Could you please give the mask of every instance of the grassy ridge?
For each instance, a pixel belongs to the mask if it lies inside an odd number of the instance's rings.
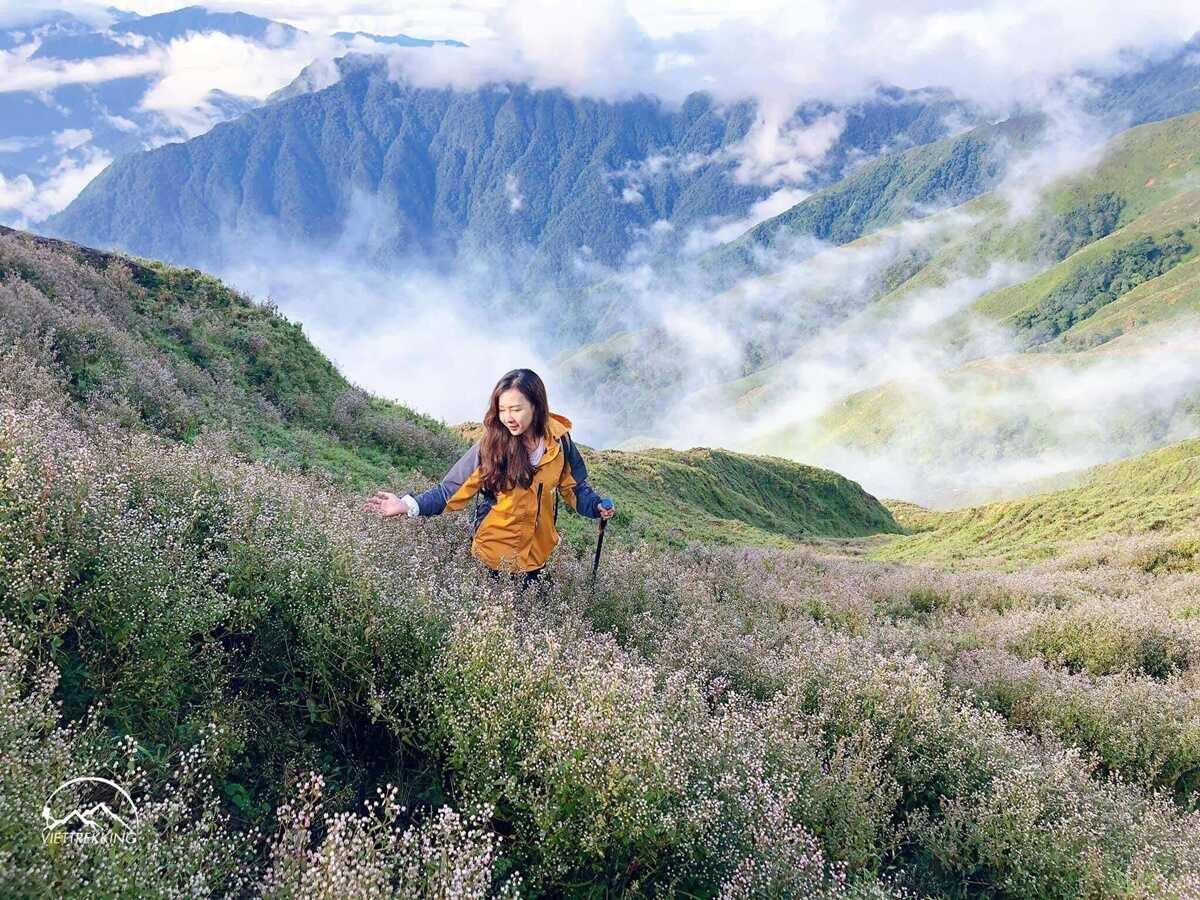
[[[637,452],[605,451],[589,455],[590,478],[617,497],[634,523],[643,523],[639,530],[655,542],[678,546],[689,540],[729,544],[788,546],[798,539],[816,537],[846,538],[900,530],[888,512],[856,483],[830,471],[782,459],[706,449],[683,451],[656,449]]]
[[[349,383],[303,334],[302,328],[269,306],[257,304],[203,272],[132,259],[5,229],[0,230],[0,304],[3,310],[0,338],[6,351],[22,353],[50,377],[80,414],[110,419],[126,427],[152,431],[170,439],[192,441],[203,431],[227,431],[240,452],[303,472],[315,470],[357,489],[393,482],[412,473],[439,471],[464,443],[449,427],[399,404],[371,396]]]
[[[970,307],[970,312],[1001,320],[1011,320],[1016,314],[1035,306],[1041,299],[1066,282],[1079,270],[1132,243],[1144,235],[1160,239],[1180,229],[1193,248],[1186,259],[1194,259],[1196,255],[1195,241],[1200,229],[1200,192],[1189,191],[1164,203],[1104,238],[1100,239],[1036,276],[1019,284],[987,294]],[[1145,282],[1146,290],[1150,291],[1151,282]]]
[[[1176,443],[1131,459],[1092,468],[1086,472],[1075,486],[1019,499],[941,513],[902,503],[891,507],[898,521],[916,533],[889,540],[873,554],[880,559],[946,563],[987,558],[1009,564],[1057,556],[1079,542],[1109,534],[1180,533],[1200,535],[1200,439]],[[1186,556],[1200,554],[1200,538],[1182,538],[1180,545]],[[1200,564],[1194,557],[1192,567]]]
[[[1059,180],[1041,193],[1034,208],[1013,218],[1010,194],[986,194],[932,219],[967,216],[974,224],[958,231],[951,240],[940,239],[926,264],[884,300],[885,304],[921,290],[944,284],[957,273],[979,274],[994,260],[1030,261],[1036,259],[1047,228],[1061,227],[1062,217],[1093,204],[1101,195],[1115,195],[1122,205],[1115,226],[1122,229],[1143,218],[1144,231],[1165,231],[1179,223],[1173,215],[1171,225],[1157,221],[1152,213],[1161,206],[1170,214],[1169,201],[1189,191],[1191,174],[1200,164],[1196,149],[1200,136],[1200,114],[1191,114],[1126,130],[1112,139],[1097,164],[1080,174]],[[1015,308],[996,300],[1002,316]],[[984,312],[989,305],[984,301],[979,309]]]

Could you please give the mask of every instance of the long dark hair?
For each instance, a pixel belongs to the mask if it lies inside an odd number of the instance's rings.
[[[483,420],[484,430],[480,448],[480,461],[483,489],[491,493],[512,490],[514,486],[529,487],[535,471],[524,443],[526,434],[545,435],[549,415],[549,408],[544,384],[538,375],[530,369],[513,369],[501,377],[494,388]],[[533,415],[528,429],[520,435],[515,435],[499,420],[498,405],[500,395],[511,387],[521,392],[532,407]]]

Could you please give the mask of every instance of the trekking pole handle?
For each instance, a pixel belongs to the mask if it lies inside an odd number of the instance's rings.
[[[599,524],[599,532],[593,566],[592,579],[594,583],[599,563],[602,544],[608,519],[601,518]],[[599,507],[606,509],[613,509],[613,501],[609,498],[605,497],[600,500]]]

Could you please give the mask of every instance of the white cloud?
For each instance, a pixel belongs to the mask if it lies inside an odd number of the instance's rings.
[[[0,154],[9,153],[18,153],[39,145],[43,143],[43,139],[39,137],[12,137],[8,138],[0,139]]]
[[[1092,92],[1092,86],[1078,79],[1070,79],[1060,90],[1047,91],[1031,99],[1047,117],[1047,126],[1032,148],[1011,158],[998,192],[1008,203],[1010,220],[1026,216],[1032,211],[1046,187],[1068,174],[1081,174],[1098,163],[1104,154],[1109,127],[1082,111],[1082,100]]]
[[[31,180],[27,175],[22,174],[8,180],[0,173],[0,212],[13,211],[20,211],[31,201],[36,194],[36,189]]]
[[[449,3],[438,0],[407,0],[402,4],[382,4],[375,0],[243,0],[206,0],[205,7],[214,11],[239,11],[269,18],[318,34],[329,34],[339,31],[362,31],[384,35],[403,33],[422,38],[455,38],[467,41],[486,35],[488,16],[503,5],[503,0],[455,0]],[[179,9],[179,0],[125,0],[119,6],[145,15]]]
[[[69,62],[45,59],[29,60],[14,51],[0,51],[0,93],[20,91],[44,91],[71,84],[96,83],[131,77],[151,75],[161,70],[163,58],[159,51],[152,50],[140,55],[121,55]]]
[[[55,147],[61,151],[68,151],[73,150],[91,141],[93,137],[92,131],[88,129],[67,129],[53,133],[53,140]]]
[[[519,180],[515,174],[510,172],[505,177],[504,190],[509,203],[510,212],[514,213],[519,211],[523,208],[524,202],[524,198],[520,190]]]
[[[76,147],[61,158],[46,178],[36,183],[27,175],[23,174],[7,181],[0,175],[0,211],[11,224],[26,228],[65,208],[93,178],[101,172],[113,159],[109,154],[85,144]]]
[[[450,276],[409,265],[400,277],[362,264],[374,240],[387,240],[387,213],[368,197],[357,197],[349,235],[334,247],[299,246],[273,241],[273,230],[255,227],[253,247],[220,272],[221,277],[255,297],[273,299],[289,318],[303,322],[305,333],[333,360],[348,379],[364,388],[451,423],[480,419],[495,379],[511,368],[528,367],[545,372],[548,360],[532,343],[542,326],[535,313],[505,293],[503,273],[463,266]],[[338,285],[336,304],[313,285]]]
[[[1117,0],[1077,0],[1048,6],[1038,0],[973,2],[969,5],[951,0],[904,5],[868,0],[760,5],[744,12],[734,6],[719,16],[675,19],[682,28],[701,20],[721,26],[694,31],[649,33],[642,22],[664,20],[664,9],[684,10],[694,5],[600,2],[581,6],[526,0],[495,9],[491,4],[469,5],[486,17],[488,33],[475,41],[468,58],[435,48],[424,58],[408,54],[398,66],[413,79],[466,86],[493,79],[524,79],[537,86],[559,86],[575,92],[614,99],[644,91],[675,100],[696,89],[708,89],[724,100],[753,96],[790,111],[800,98],[819,97],[842,102],[864,96],[880,81],[912,89],[937,84],[999,108],[1027,96],[1030,88],[1082,67],[1113,69],[1117,51],[1124,46],[1151,52],[1189,37],[1200,27],[1200,8],[1158,0],[1134,8]]]
[[[731,155],[739,161],[734,175],[739,182],[770,185],[803,183],[810,173],[837,141],[845,127],[845,115],[839,112],[830,113],[809,124],[801,125],[789,123],[793,107],[781,107],[772,101],[760,105],[758,117],[754,126],[739,145],[731,149]]]
[[[779,188],[763,199],[753,204],[745,217],[718,217],[709,220],[690,230],[685,240],[683,248],[685,254],[694,255],[735,239],[762,222],[774,217],[804,200],[811,192],[795,188]]]
[[[106,121],[115,128],[123,132],[131,133],[139,129],[139,124],[123,116],[110,114],[105,116]]]
[[[271,48],[249,40],[216,33],[206,33],[173,40],[163,49],[159,77],[141,100],[141,109],[160,114],[190,137],[208,130],[220,115],[208,99],[212,90],[219,90],[237,96],[262,99],[290,82],[316,57],[330,54],[334,48],[333,42],[323,39],[302,38],[284,47]]]

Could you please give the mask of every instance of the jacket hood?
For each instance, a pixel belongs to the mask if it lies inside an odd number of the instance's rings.
[[[557,439],[572,427],[572,423],[570,419],[558,413],[550,412],[548,422],[548,430],[551,436]]]
[[[560,440],[572,425],[571,419],[550,411],[547,422],[546,449],[544,455],[537,465],[539,468],[555,459],[560,451]]]

